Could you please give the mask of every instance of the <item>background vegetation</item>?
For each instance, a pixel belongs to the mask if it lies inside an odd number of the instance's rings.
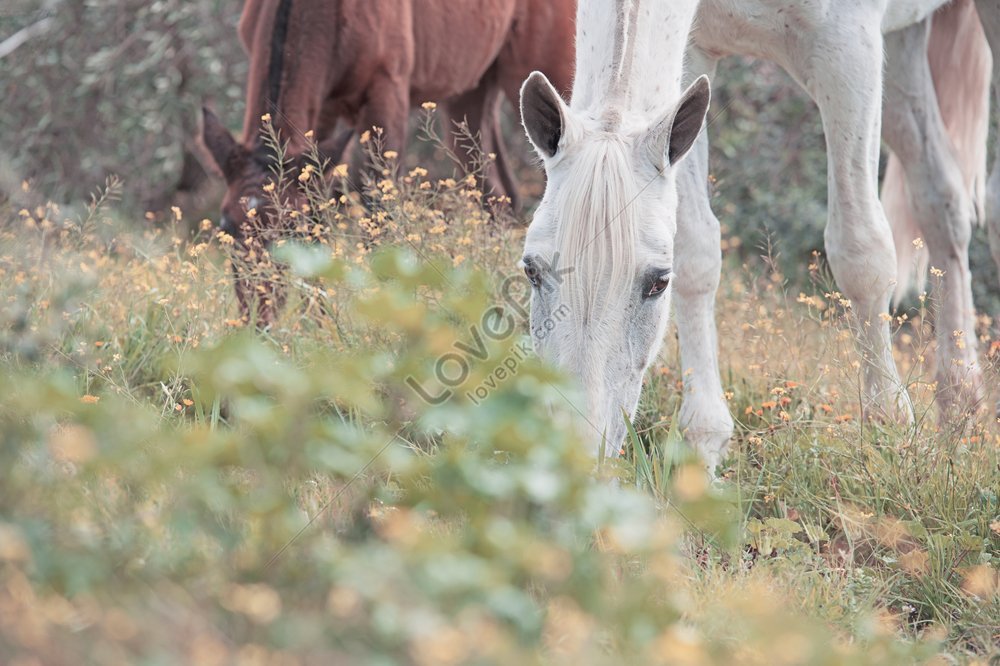
[[[66,202],[82,199],[110,173],[124,178],[123,209],[133,214],[162,213],[172,202],[211,217],[220,198],[218,186],[206,175],[192,143],[200,107],[207,102],[236,133],[240,130],[247,63],[234,29],[243,3],[237,0],[9,0],[0,11],[0,36],[8,36],[51,16],[48,30],[1,59],[0,92],[6,107],[0,118],[0,192],[14,193],[24,178],[32,179],[37,197]],[[823,250],[822,231],[826,218],[825,145],[816,107],[777,66],[731,58],[723,62],[714,85],[715,97],[712,112],[712,163],[717,213],[738,246],[740,259],[754,261],[761,254],[775,254],[786,275],[798,285],[808,277],[803,268],[814,250]],[[982,310],[993,317],[1000,313],[1000,282],[989,253],[985,230],[977,227],[970,250],[976,300]],[[510,117],[505,125],[527,193],[540,193],[541,183],[518,124]]]
[[[239,2],[51,2],[55,27],[0,60],[0,94],[8,101],[0,126],[0,487],[0,663],[572,663],[775,664],[986,663],[999,654],[1000,436],[993,418],[981,415],[938,426],[932,399],[932,300],[916,300],[894,322],[898,358],[920,410],[912,431],[859,422],[858,372],[839,297],[817,255],[825,201],[823,146],[814,111],[774,68],[736,63],[720,74],[713,132],[716,207],[727,228],[719,315],[724,383],[739,428],[719,483],[711,487],[682,446],[674,423],[682,372],[672,340],[653,369],[622,461],[598,465],[582,456],[566,405],[575,389],[550,369],[529,358],[479,406],[467,397],[521,339],[490,340],[453,399],[432,407],[415,397],[406,377],[433,383],[435,357],[468,340],[469,328],[499,296],[524,239],[520,226],[495,224],[469,176],[444,169],[440,146],[426,140],[371,185],[383,211],[377,225],[342,189],[346,172],[307,181],[310,215],[284,207],[280,182],[271,196],[293,229],[272,248],[256,247],[264,265],[246,266],[211,221],[219,194],[217,182],[197,196],[176,196],[197,107],[209,97],[235,130],[240,119],[243,58],[234,35]],[[230,278],[233,263],[250,278],[274,280],[290,294],[284,313],[267,333],[249,332],[239,318]],[[1,37],[41,20],[37,3],[13,1],[0,9]],[[985,359],[992,387],[997,385],[996,354]],[[994,341],[985,321],[980,336],[987,351]]]

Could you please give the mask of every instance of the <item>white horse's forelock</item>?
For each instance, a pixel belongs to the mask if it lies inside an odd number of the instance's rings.
[[[603,321],[613,299],[629,293],[636,268],[636,249],[638,242],[638,217],[631,205],[637,194],[634,181],[628,177],[632,173],[631,148],[620,135],[602,132],[598,137],[581,143],[555,203],[559,216],[556,240],[560,266],[573,269],[566,273],[561,285],[562,302],[570,307],[570,316],[580,324],[574,328],[578,334],[594,334],[593,323]]]

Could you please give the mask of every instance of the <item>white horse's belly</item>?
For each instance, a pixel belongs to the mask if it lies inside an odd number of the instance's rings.
[[[814,3],[807,0],[702,0],[693,29],[694,42],[702,49],[715,57],[731,55],[745,55],[774,60],[781,62],[788,50],[787,36],[812,31],[829,8],[830,0],[818,0]]]
[[[802,55],[800,47],[807,47],[820,34],[837,34],[838,22],[866,21],[879,23],[883,34],[903,28],[923,20],[949,0],[702,0],[693,31],[694,42],[702,49],[714,57],[739,54],[769,59],[784,65],[790,64]]]

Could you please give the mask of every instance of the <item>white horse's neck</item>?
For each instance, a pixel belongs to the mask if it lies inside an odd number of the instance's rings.
[[[652,119],[665,111],[679,99],[683,64],[683,55],[699,0],[580,0],[577,15],[577,41],[576,72],[571,107],[582,114],[605,119],[609,130],[616,128],[623,115],[637,115],[645,119]]]

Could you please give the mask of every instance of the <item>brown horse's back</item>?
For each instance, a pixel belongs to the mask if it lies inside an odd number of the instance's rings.
[[[575,20],[577,0],[520,0],[512,28],[502,49],[498,63],[500,83],[511,102],[517,105],[521,85],[533,70],[542,70],[559,92],[567,97],[571,89],[574,71],[575,55]]]
[[[272,51],[278,36],[283,35],[279,87],[279,104],[289,128],[279,126],[294,143],[295,129],[315,129],[319,133],[331,130],[335,118],[345,118],[353,124],[366,121],[364,110],[373,87],[396,84],[408,92],[409,103],[450,98],[476,88],[504,49],[510,49],[516,23],[529,24],[526,5],[536,0],[296,0],[247,0],[239,27],[240,36],[251,59],[248,85],[244,143],[249,144],[255,139],[260,116],[268,110],[264,101],[274,88]],[[286,29],[278,29],[283,6],[288,13]]]
[[[483,135],[482,149],[498,155],[495,174],[489,176],[492,191],[517,203],[517,187],[506,163],[496,113],[503,94],[517,107],[520,85],[533,70],[542,70],[561,93],[569,92],[573,76],[576,0],[247,0],[239,27],[240,37],[251,58],[243,143],[248,149],[257,143],[261,115],[271,111],[276,129],[288,140],[291,155],[306,150],[305,130],[314,130],[318,138],[330,135],[340,121],[361,131],[376,126],[386,129],[384,147],[402,150],[409,107],[425,101],[449,102],[445,106],[452,120],[468,119],[470,131]]]
[[[411,83],[413,102],[420,102],[429,99],[442,100],[476,88],[489,68],[497,58],[511,30],[519,0],[416,0],[413,4],[420,6],[413,17],[413,33],[416,44],[422,47],[416,50]],[[441,7],[436,11],[430,11],[429,4]]]

